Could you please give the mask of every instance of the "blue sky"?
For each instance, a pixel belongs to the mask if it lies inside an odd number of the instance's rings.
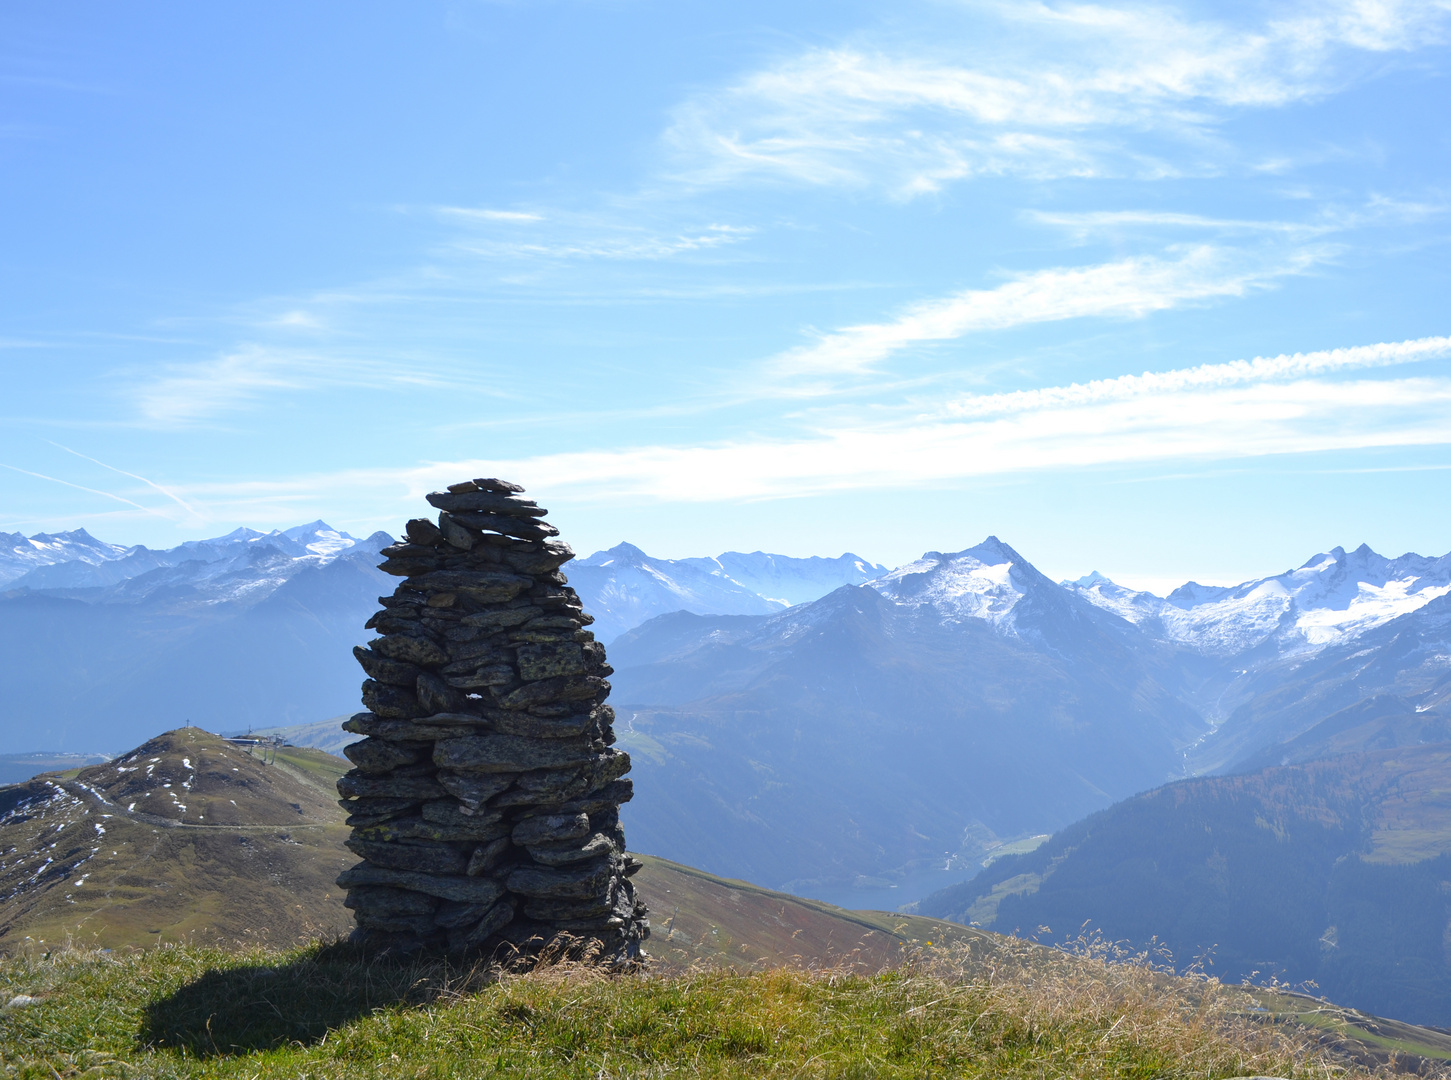
[[[246,526],[283,527],[320,517],[348,531],[397,530],[431,488],[469,475],[504,475],[525,484],[584,553],[626,539],[665,557],[759,548],[797,555],[854,552],[890,564],[999,535],[1055,577],[1098,571],[1148,588],[1273,574],[1335,544],[1440,554],[1451,547],[1451,47],[1451,4],[1371,0],[1294,4],[553,2],[7,5],[0,13],[0,313],[0,530],[86,528],[102,538],[160,546]]]

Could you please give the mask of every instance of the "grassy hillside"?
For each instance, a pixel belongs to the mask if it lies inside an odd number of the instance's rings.
[[[69,938],[105,948],[180,940],[223,943],[258,941],[285,944],[346,931],[353,923],[333,879],[354,860],[341,844],[347,834],[332,785],[348,764],[316,749],[285,749],[263,761],[209,733],[188,727],[160,736],[110,763],[45,776],[0,790],[0,950],[13,951],[29,942],[52,944]]]
[[[1064,830],[1032,854],[1001,858],[974,880],[930,896],[917,905],[921,912],[1006,932],[1048,927],[1053,937],[1072,936],[1086,923],[1111,937],[1141,944],[1157,939],[1186,961],[1210,953],[1217,972],[1230,979],[1271,972],[1292,983],[1312,981],[1333,1000],[1423,1024],[1451,1025],[1451,796],[1451,744],[1360,753],[1232,777],[1204,778],[1176,783],[1124,802]]]
[[[250,942],[289,943],[345,934],[354,924],[333,879],[357,859],[341,846],[347,832],[333,786],[350,764],[317,749],[286,747],[254,754],[196,728],[162,735],[112,763],[43,777],[0,792],[0,952],[71,941],[98,947],[147,946],[175,940],[229,945]],[[817,964],[849,963],[869,971],[891,963],[915,942],[959,938],[972,932],[936,920],[853,912],[723,878],[644,855],[645,866],[634,878],[658,929],[649,949],[670,970],[704,959],[747,968],[793,962]]]
[[[0,1063],[9,1077],[441,1078],[808,1077],[828,1078],[1011,1077],[1136,1078],[1359,1077],[1391,1061],[1439,1076],[1434,1062],[1414,1055],[1428,1033],[1399,1028],[1380,1037],[1395,1048],[1343,1037],[1341,1015],[1273,1018],[1274,1001],[1208,982],[1166,977],[1141,966],[1108,963],[1104,957],[1071,957],[988,934],[953,948],[915,951],[893,970],[868,976],[841,970],[698,968],[668,977],[610,976],[595,970],[549,966],[525,975],[431,964],[367,963],[340,947],[232,952],[176,946],[106,955],[68,950],[1,961]]]

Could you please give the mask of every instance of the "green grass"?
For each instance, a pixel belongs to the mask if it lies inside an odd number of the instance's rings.
[[[31,995],[36,1003],[0,1011],[0,1074],[16,1077],[524,1077],[528,1078],[727,1077],[910,1078],[928,1077],[1219,1078],[1253,1074],[1298,1077],[1356,1074],[1294,1027],[1243,1018],[1241,992],[1165,976],[1140,965],[1052,954],[1030,946],[976,950],[970,945],[919,952],[897,969],[873,975],[782,968],[753,972],[712,967],[670,976],[608,976],[588,967],[544,966],[527,975],[426,963],[366,962],[336,944],[283,952],[228,952],[179,946],[112,954],[66,950],[0,962],[0,996]]]

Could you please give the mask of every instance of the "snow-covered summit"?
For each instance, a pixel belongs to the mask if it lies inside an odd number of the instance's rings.
[[[1065,588],[1137,625],[1154,636],[1189,646],[1212,656],[1230,657],[1268,645],[1276,654],[1311,652],[1355,637],[1451,592],[1451,554],[1434,559],[1411,553],[1389,560],[1363,545],[1350,553],[1339,547],[1312,557],[1297,569],[1233,586],[1206,586],[1190,581],[1163,598],[1117,585],[1101,575],[1096,580],[1065,583]]]
[[[29,538],[20,533],[0,533],[0,585],[4,585],[39,567],[65,562],[76,561],[91,565],[120,559],[136,549],[102,542],[90,536],[84,528],[53,534],[40,532]]]
[[[61,534],[39,534],[31,538],[4,536],[0,555],[0,582],[12,589],[61,592],[114,602],[134,602],[154,594],[185,595],[207,603],[260,599],[304,569],[322,566],[355,550],[368,557],[392,540],[385,532],[360,540],[319,520],[289,529],[265,533],[243,527],[223,536],[186,542],[169,549],[154,550],[141,546],[126,548],[97,541],[82,530]]]
[[[899,603],[914,606],[931,605],[948,620],[981,619],[1004,631],[1011,632],[1014,625],[1014,610],[1031,589],[1049,582],[1015,550],[994,536],[975,546],[957,553],[927,552],[919,559],[892,571],[866,584]]]

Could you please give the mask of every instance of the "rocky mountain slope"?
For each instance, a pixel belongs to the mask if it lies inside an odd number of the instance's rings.
[[[1333,1001],[1400,1019],[1444,1026],[1451,1020],[1451,962],[1444,943],[1451,932],[1451,765],[1451,743],[1352,754],[1242,775],[1185,780],[1120,803],[1061,831],[1032,853],[999,858],[976,878],[923,899],[915,911],[1003,932],[1035,933],[1042,926],[1053,940],[1076,937],[1085,927],[1137,948],[1155,941],[1167,945],[1182,965],[1209,955],[1213,972],[1231,983],[1259,971],[1295,984],[1311,980]]]

